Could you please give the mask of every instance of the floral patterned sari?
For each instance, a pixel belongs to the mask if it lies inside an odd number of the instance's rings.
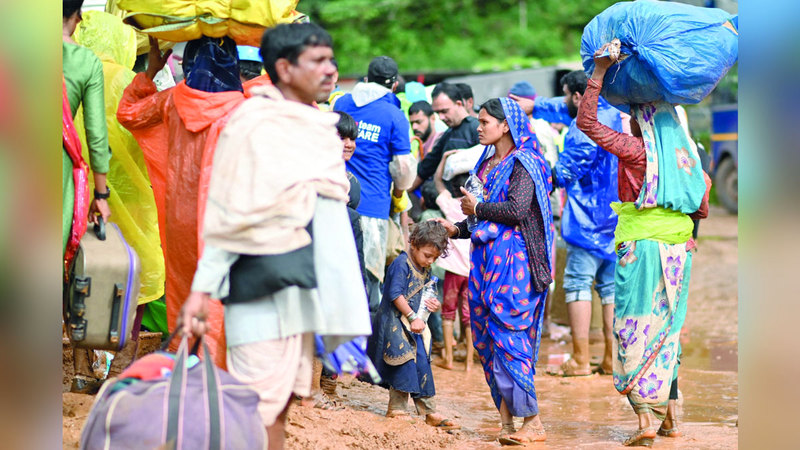
[[[647,160],[644,183],[637,202],[611,205],[620,216],[615,236],[617,252],[614,334],[619,354],[614,362],[614,385],[619,392],[626,395],[637,414],[651,411],[661,418],[668,400],[671,383],[677,376],[680,347],[679,336],[686,314],[692,255],[686,249],[686,242],[691,238],[692,220],[686,215],[696,211],[700,206],[706,187],[695,145],[680,126],[674,107],[666,103],[635,105],[632,109],[642,130]]]
[[[547,291],[539,292],[532,288],[531,273],[525,241],[519,228],[485,220],[480,220],[471,236],[473,246],[469,279],[469,293],[470,316],[474,345],[478,354],[495,404],[499,410],[502,399],[515,417],[527,417],[539,414],[534,382],[535,366],[538,356],[544,307]],[[501,101],[516,148],[493,169],[488,173],[484,196],[488,202],[503,202],[508,200],[509,181],[515,162],[520,161],[533,181],[543,221],[546,247],[550,252],[554,235],[549,193],[552,189],[549,167],[540,154],[539,145],[526,115],[515,101],[504,97]],[[476,167],[476,172],[493,148],[487,146]],[[547,255],[548,261],[552,261],[551,255]]]

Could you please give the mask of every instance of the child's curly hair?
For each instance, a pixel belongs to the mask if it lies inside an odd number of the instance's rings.
[[[438,249],[441,253],[440,257],[444,257],[448,255],[449,234],[446,228],[440,223],[433,220],[429,220],[410,225],[410,236],[409,240],[411,245],[417,248],[431,245]]]

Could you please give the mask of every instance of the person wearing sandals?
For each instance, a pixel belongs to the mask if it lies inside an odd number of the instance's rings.
[[[686,316],[692,254],[696,246],[692,238],[693,220],[707,217],[711,181],[702,170],[696,147],[679,123],[674,106],[665,102],[631,105],[631,129],[633,136],[622,134],[597,122],[597,101],[607,69],[619,58],[619,40],[611,44],[606,44],[594,55],[595,68],[580,106],[577,126],[605,150],[617,156],[619,161],[619,196],[622,202],[611,206],[620,215],[614,239],[617,256],[614,336],[619,354],[613,363],[613,381],[616,389],[627,397],[638,417],[640,427],[624,444],[630,446],[652,446],[655,436],[680,437],[676,418],[677,382],[680,348],[679,336]],[[663,421],[657,432],[651,427],[651,413]],[[608,47],[610,56],[600,56]]]
[[[386,417],[406,416],[409,395],[413,398],[418,414],[424,415],[426,424],[445,430],[459,429],[460,426],[436,412],[434,403],[435,387],[430,361],[431,355],[431,333],[425,321],[417,315],[422,299],[422,291],[431,278],[430,266],[441,255],[447,253],[448,231],[438,222],[426,221],[415,225],[411,231],[409,251],[401,253],[387,269],[382,300],[377,313],[372,335],[369,341],[368,353],[382,379],[381,385],[389,389],[389,400]],[[441,305],[436,299],[428,299],[424,305],[431,312],[437,311]]]
[[[452,238],[472,238],[471,268],[469,276],[469,299],[473,344],[478,354],[495,404],[501,416],[502,424],[499,442],[505,445],[518,445],[547,439],[540,417],[534,381],[535,368],[541,336],[543,315],[548,288],[552,280],[550,255],[554,231],[549,194],[552,188],[549,167],[540,152],[539,145],[526,115],[518,104],[510,98],[494,98],[483,104],[479,114],[479,139],[486,147],[474,171],[483,183],[484,201],[480,202],[463,188],[462,211],[477,218],[477,224],[471,232],[465,220],[454,224],[437,218],[448,230]],[[522,428],[515,430],[513,417],[524,417]]]

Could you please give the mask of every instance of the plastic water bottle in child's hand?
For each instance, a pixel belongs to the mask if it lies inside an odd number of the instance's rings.
[[[420,304],[417,313],[418,318],[427,323],[427,321],[431,313],[426,306],[426,300],[431,299],[437,299],[437,287],[438,279],[436,276],[432,276],[431,279],[422,290]]]

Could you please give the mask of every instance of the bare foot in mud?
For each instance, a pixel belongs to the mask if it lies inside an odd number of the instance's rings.
[[[654,439],[656,436],[656,431],[651,428],[646,428],[644,429],[640,429],[630,437],[622,444],[625,446],[639,446],[652,447]]]
[[[443,359],[435,363],[435,365],[446,370],[453,370],[453,364],[451,363],[447,363],[447,361]]]
[[[544,441],[546,440],[546,432],[542,423],[537,418],[525,424],[515,433],[509,436],[513,440],[524,443],[528,443]]]

